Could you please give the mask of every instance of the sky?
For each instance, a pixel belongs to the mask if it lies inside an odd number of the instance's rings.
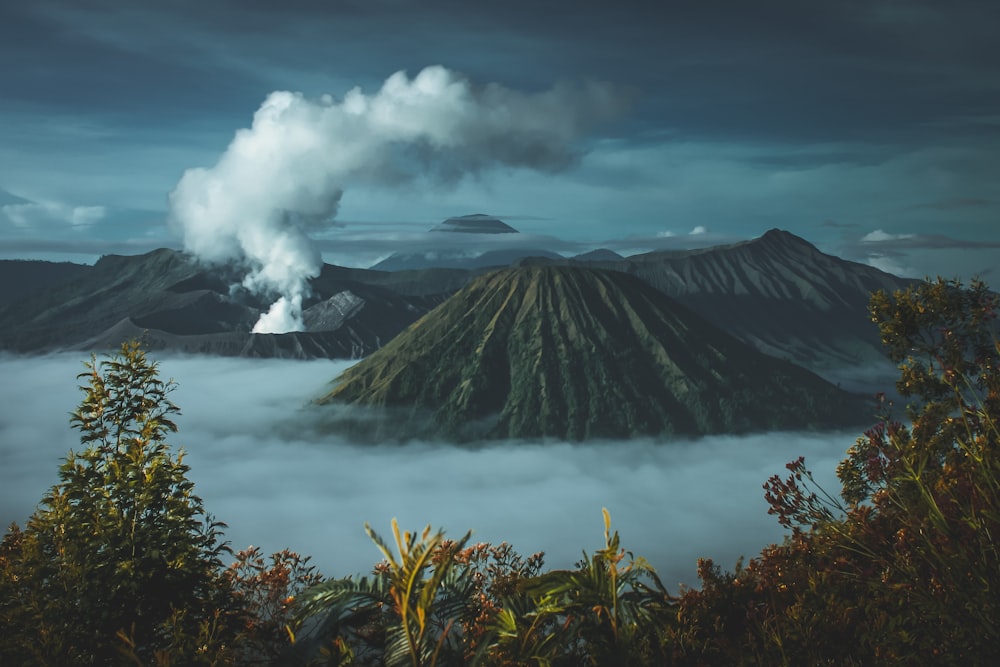
[[[266,555],[288,548],[308,556],[324,575],[334,577],[368,573],[381,556],[363,531],[366,521],[385,538],[391,535],[391,519],[397,518],[402,529],[417,532],[429,524],[456,539],[471,529],[473,542],[510,543],[523,555],[544,551],[546,568],[572,568],[583,554],[603,547],[602,507],[608,509],[625,548],[649,560],[673,594],[681,583],[695,586],[697,558],[709,557],[730,571],[740,556],[755,557],[765,545],[781,541],[785,532],[768,512],[761,485],[773,474],[787,475],[784,465],[802,455],[824,488],[836,492],[835,468],[859,432],[770,433],[747,436],[725,436],[657,443],[644,439],[579,443],[515,441],[493,443],[474,448],[413,442],[404,445],[360,446],[304,428],[312,413],[303,407],[353,362],[159,356],[160,378],[177,380],[177,390],[169,397],[181,408],[177,432],[167,439],[174,454],[183,448],[189,476],[207,511],[228,525],[223,534],[234,550],[259,545]],[[42,357],[0,356],[0,375],[21,380],[0,385],[0,526],[25,522],[49,488],[58,481],[57,471],[71,449],[80,451],[79,432],[69,428],[69,414],[83,399],[75,376],[83,369],[80,355],[67,353]]]
[[[995,45],[1000,6],[991,1],[867,0],[806,3],[789,0],[674,2],[460,2],[456,0],[227,0],[148,3],[105,0],[49,0],[36,3],[2,3],[0,16],[0,257],[92,262],[103,253],[135,254],[163,246],[187,249],[207,259],[238,256],[257,267],[249,279],[287,295],[287,306],[318,257],[333,263],[366,267],[396,251],[430,244],[427,230],[447,217],[476,213],[497,215],[523,233],[516,242],[572,254],[604,246],[625,254],[661,248],[690,248],[753,238],[776,226],[799,235],[831,253],[906,276],[990,277],[1000,263],[1000,54]],[[310,257],[289,274],[269,270],[274,248]]]

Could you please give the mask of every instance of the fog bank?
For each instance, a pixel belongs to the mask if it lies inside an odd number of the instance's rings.
[[[363,531],[365,521],[387,537],[394,516],[404,529],[417,530],[430,523],[457,537],[472,528],[474,541],[510,542],[523,554],[545,550],[547,567],[571,567],[581,556],[602,546],[601,507],[607,507],[625,548],[649,559],[673,593],[679,582],[695,583],[695,559],[704,555],[730,569],[739,555],[753,556],[766,544],[781,540],[784,533],[768,513],[761,486],[773,473],[784,473],[784,464],[802,454],[825,488],[837,490],[834,468],[859,433],[781,433],[657,443],[646,440],[599,442],[588,444],[508,442],[470,449],[420,443],[386,446],[356,446],[338,437],[317,437],[307,428],[301,437],[291,436],[310,416],[302,407],[352,362],[224,359],[200,357],[159,357],[162,378],[173,377],[180,385],[172,397],[182,411],[171,445],[185,448],[192,477],[208,511],[229,525],[225,534],[235,550],[257,544],[269,553],[286,547],[310,556],[327,577],[367,572],[380,556]],[[75,375],[82,370],[83,354],[63,354],[44,357],[0,357],[0,374],[8,380],[0,385],[0,521],[23,523],[48,488],[57,481],[57,468],[71,448],[79,449],[79,434],[69,427],[68,416],[82,398]]]

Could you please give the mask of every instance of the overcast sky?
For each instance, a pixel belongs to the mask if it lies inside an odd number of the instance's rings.
[[[309,230],[327,261],[366,266],[396,249],[422,242],[427,229],[446,217],[481,212],[499,216],[534,240],[567,253],[605,246],[628,252],[663,247],[689,247],[757,237],[773,226],[793,231],[826,251],[906,275],[986,276],[1000,263],[1000,54],[996,46],[1000,7],[996,2],[895,1],[614,2],[342,0],[121,2],[112,0],[52,0],[2,4],[0,23],[0,256],[84,261],[108,252],[135,253],[161,246],[184,247],[185,225],[168,225],[169,197],[190,168],[213,169],[275,90],[301,93],[308,110],[338,108],[352,89],[375,101],[394,73],[404,71],[409,82],[428,66],[443,66],[451,80],[467,82],[478,118],[500,100],[514,100],[508,126],[459,124],[434,106],[437,121],[456,122],[457,152],[423,151],[446,139],[427,133],[427,117],[414,138],[385,135],[385,127],[369,121],[358,135],[368,149],[355,163],[325,167],[329,224]],[[326,132],[323,151],[347,155],[343,132]],[[564,114],[567,128],[552,122]]]

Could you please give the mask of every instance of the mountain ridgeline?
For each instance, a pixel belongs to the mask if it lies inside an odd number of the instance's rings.
[[[574,440],[644,436],[662,437],[786,429],[832,428],[863,422],[867,417],[866,402],[835,387],[805,369],[761,353],[729,335],[639,279],[621,272],[570,266],[537,266],[505,269],[479,277],[362,362],[347,370],[321,404],[351,406],[351,410],[331,412],[331,426],[380,439],[422,437],[464,440],[547,437]],[[371,408],[364,419],[357,418],[358,407]]]
[[[93,266],[74,265],[69,275],[60,264],[38,263],[50,267],[48,281],[31,280],[41,269],[25,263],[0,263],[21,287],[4,302],[0,299],[0,350],[42,352],[60,349],[113,350],[125,340],[142,337],[150,349],[225,356],[301,358],[356,358],[369,354],[444,299],[444,295],[407,295],[357,278],[391,278],[392,274],[325,265],[320,276],[310,281],[311,295],[305,300],[303,318],[307,330],[280,334],[251,334],[253,325],[271,302],[238,286],[242,276],[237,267],[202,265],[188,255],[167,248],[136,256],[105,255]],[[462,282],[449,284],[447,275],[429,292],[454,291]],[[433,281],[437,273],[432,271],[427,273]]]
[[[696,250],[647,253],[623,258],[607,249],[568,259],[533,252],[528,260],[516,249],[492,250],[474,259],[463,259],[465,268],[429,266],[422,254],[416,268],[401,270],[373,270],[324,265],[321,275],[311,281],[304,314],[305,331],[282,334],[252,334],[252,326],[273,301],[242,290],[239,267],[202,265],[183,253],[162,249],[138,256],[105,256],[93,266],[0,261],[0,351],[35,352],[69,349],[93,351],[113,349],[129,338],[143,335],[151,349],[248,357],[357,358],[371,354],[424,314],[479,276],[514,261],[521,265],[579,266],[608,269],[633,275],[759,351],[789,360],[824,376],[851,383],[851,374],[843,369],[861,369],[862,380],[877,365],[888,365],[875,327],[870,322],[866,307],[872,290],[893,291],[913,284],[874,268],[822,253],[802,238],[773,229],[756,240]],[[440,233],[442,239],[474,237],[478,234]],[[518,237],[517,233],[503,233],[482,237]],[[478,216],[459,227],[481,224]]]

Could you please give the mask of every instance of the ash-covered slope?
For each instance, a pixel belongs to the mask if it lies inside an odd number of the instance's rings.
[[[439,268],[390,272],[324,265],[322,275],[310,282],[313,293],[304,314],[308,331],[268,338],[249,333],[267,302],[229,287],[240,282],[241,273],[200,266],[182,253],[160,249],[143,256],[105,256],[94,266],[67,267],[49,262],[0,264],[12,273],[5,299],[0,297],[0,350],[37,352],[60,348],[99,350],[117,346],[121,336],[146,332],[153,348],[228,355],[357,357],[372,353],[398,332],[488,269]],[[660,252],[619,259],[609,252],[586,258],[584,266],[628,272],[676,299],[711,322],[758,349],[841,379],[840,369],[847,366],[869,368],[872,361],[885,361],[876,328],[866,314],[871,290],[896,290],[912,283],[867,266],[828,255],[790,233],[773,230],[759,238],[738,244],[685,252]],[[496,265],[511,261],[514,256],[490,252],[483,256]],[[581,264],[581,260],[535,259],[532,264]]]
[[[371,356],[342,374],[335,389],[319,403],[374,407],[374,414],[335,409],[331,424],[369,430],[377,437],[440,437],[456,439],[551,437],[575,440],[645,435],[664,436],[846,426],[865,420],[865,401],[843,392],[802,368],[755,351],[638,279],[619,272],[555,266],[507,269],[481,276]]]
[[[663,251],[622,258],[607,250],[566,260],[540,255],[515,261],[522,266],[555,265],[583,265],[630,273],[675,299],[714,324],[761,351],[800,364],[818,373],[840,376],[843,370],[887,363],[876,327],[871,323],[866,309],[872,292],[880,289],[890,292],[910,286],[914,281],[894,276],[874,268],[821,252],[807,241],[789,232],[773,229],[758,238],[735,244],[688,251]],[[414,295],[453,291],[482,273],[484,269],[465,270],[455,268],[393,273],[369,272],[363,280],[377,282]]]
[[[303,314],[308,331],[279,334],[252,334],[251,329],[269,302],[232,286],[239,283],[239,274],[223,267],[205,268],[183,253],[162,249],[138,256],[106,256],[71,280],[64,280],[48,289],[37,289],[0,308],[0,348],[21,352],[38,352],[56,349],[102,350],[117,347],[122,340],[142,335],[151,349],[233,356],[313,358],[358,358],[372,352],[442,300],[443,296],[407,295],[356,280],[361,272],[327,265],[311,286],[313,291]]]
[[[622,260],[591,261],[588,266],[627,272],[675,299],[714,324],[761,351],[797,363],[821,374],[886,361],[877,329],[870,321],[867,308],[871,293],[880,289],[890,292],[908,287],[914,281],[893,276],[878,269],[823,253],[804,239],[782,230],[772,229],[759,238],[731,245],[686,251],[663,251],[631,256]],[[532,264],[550,263],[543,260],[530,260]]]
[[[112,327],[127,316],[142,317],[157,311],[181,308],[184,302],[199,301],[207,290],[191,288],[186,295],[170,290],[171,286],[195,278],[199,269],[190,259],[175,250],[161,249],[136,257],[112,255],[105,256],[74,280],[63,282],[49,289],[34,291],[0,310],[0,347],[20,351],[38,351],[71,346]]]
[[[37,292],[78,279],[93,268],[87,265],[64,262],[52,262],[32,260],[0,260],[0,306],[17,301]]]
[[[816,370],[883,359],[883,349],[876,328],[866,315],[870,294],[879,289],[891,292],[913,283],[871,267],[823,253],[810,243],[790,233],[774,229],[757,239],[739,244],[665,257],[656,253],[630,257],[630,268],[635,275],[766,353],[793,360]]]

